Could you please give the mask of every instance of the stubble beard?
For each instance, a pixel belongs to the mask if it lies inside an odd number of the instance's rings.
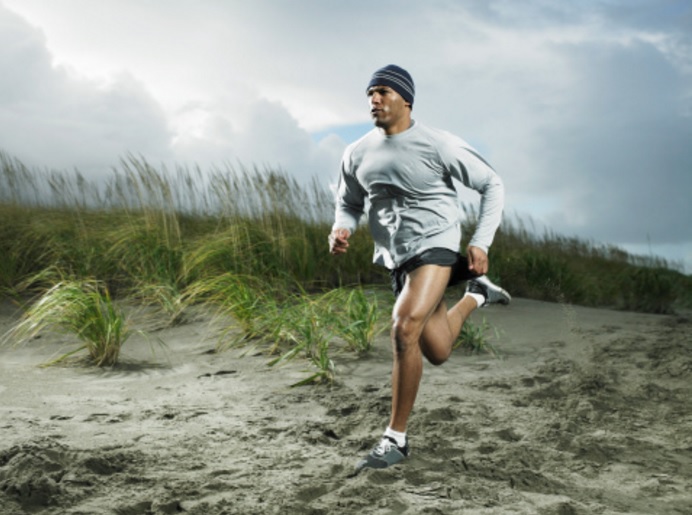
[[[373,116],[373,122],[375,126],[382,129],[385,129],[391,124],[385,120],[390,117],[388,112],[382,112]],[[382,117],[383,114],[388,116]]]

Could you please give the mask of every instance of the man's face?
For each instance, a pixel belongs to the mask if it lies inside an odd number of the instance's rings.
[[[367,90],[367,95],[369,99],[370,110],[375,126],[382,128],[386,130],[394,126],[407,119],[410,114],[410,104],[403,99],[396,91],[387,86],[378,86],[376,85]]]

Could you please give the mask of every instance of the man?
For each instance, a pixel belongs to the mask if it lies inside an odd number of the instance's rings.
[[[511,299],[508,293],[487,280],[488,262],[487,252],[501,220],[504,198],[503,183],[490,166],[464,141],[446,132],[427,127],[413,120],[411,114],[415,91],[414,83],[408,71],[394,65],[389,65],[374,72],[366,90],[375,129],[347,147],[343,156],[337,197],[335,222],[329,237],[330,252],[335,255],[345,254],[368,199],[368,220],[375,244],[374,262],[390,269],[393,289],[397,299],[393,309],[391,337],[393,346],[392,409],[390,421],[380,441],[370,453],[356,465],[356,472],[366,468],[385,468],[406,458],[409,453],[406,426],[415,401],[422,373],[422,355],[435,365],[440,365],[448,359],[465,320],[476,308],[495,303],[507,304]],[[458,183],[481,193],[480,213],[477,227],[463,257],[459,252],[461,234],[459,201],[456,189]],[[465,296],[448,310],[444,298],[446,287],[468,279]]]

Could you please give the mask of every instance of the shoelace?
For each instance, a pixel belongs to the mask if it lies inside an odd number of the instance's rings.
[[[391,440],[386,437],[383,437],[375,448],[374,451],[375,454],[383,456],[384,454],[388,453],[395,444]]]

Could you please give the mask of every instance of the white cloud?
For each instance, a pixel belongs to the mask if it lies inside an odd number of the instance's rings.
[[[307,182],[315,176],[334,173],[345,142],[331,138],[316,143],[307,131],[300,127],[298,122],[281,104],[261,99],[255,99],[245,106],[241,115],[233,118],[239,122],[236,127],[228,116],[222,115],[223,109],[215,109],[211,106],[192,106],[185,112],[180,114],[181,119],[187,119],[188,130],[176,137],[173,146],[174,153],[183,161],[204,166],[211,166],[226,162],[285,170],[300,180]]]
[[[152,155],[157,158],[167,157],[167,145],[168,135],[163,111],[140,82],[126,73],[114,77],[107,83],[98,83],[70,75],[66,69],[53,66],[42,34],[15,15],[0,6],[0,65],[5,72],[0,75],[0,142],[4,150],[30,165],[62,169],[82,166],[101,171],[117,163],[118,159],[129,151]]]
[[[123,55],[107,65],[97,66],[82,73],[71,63],[55,58],[49,51],[50,46],[42,32],[0,5],[0,19],[4,30],[0,38],[0,62],[5,70],[13,70],[0,78],[0,139],[4,149],[28,164],[61,169],[77,167],[88,175],[111,168],[128,153],[145,156],[149,162],[171,164],[176,161],[205,166],[237,161],[250,165],[283,167],[305,180],[326,169],[334,169],[344,143],[339,148],[317,144],[277,98],[272,102],[263,99],[260,91],[254,91],[245,79],[219,69],[217,64],[202,66],[189,55],[186,62],[178,61],[178,71],[168,72],[146,84],[127,67],[126,56],[141,54],[133,48],[142,40],[124,37]],[[152,94],[169,88],[165,80],[190,75],[182,86],[170,88],[193,98],[162,95],[162,102]],[[170,67],[184,54],[162,51],[161,67]],[[123,11],[118,16],[127,21],[144,14],[139,8],[133,12]],[[81,62],[86,63],[99,57],[87,48]],[[100,6],[111,15],[114,4],[104,3]],[[202,86],[206,80],[215,85],[203,91]],[[142,76],[150,77],[157,74],[148,69]],[[141,64],[132,67],[135,71],[144,69]],[[199,70],[211,70],[206,78]],[[95,35],[96,29],[92,26],[88,32]]]

